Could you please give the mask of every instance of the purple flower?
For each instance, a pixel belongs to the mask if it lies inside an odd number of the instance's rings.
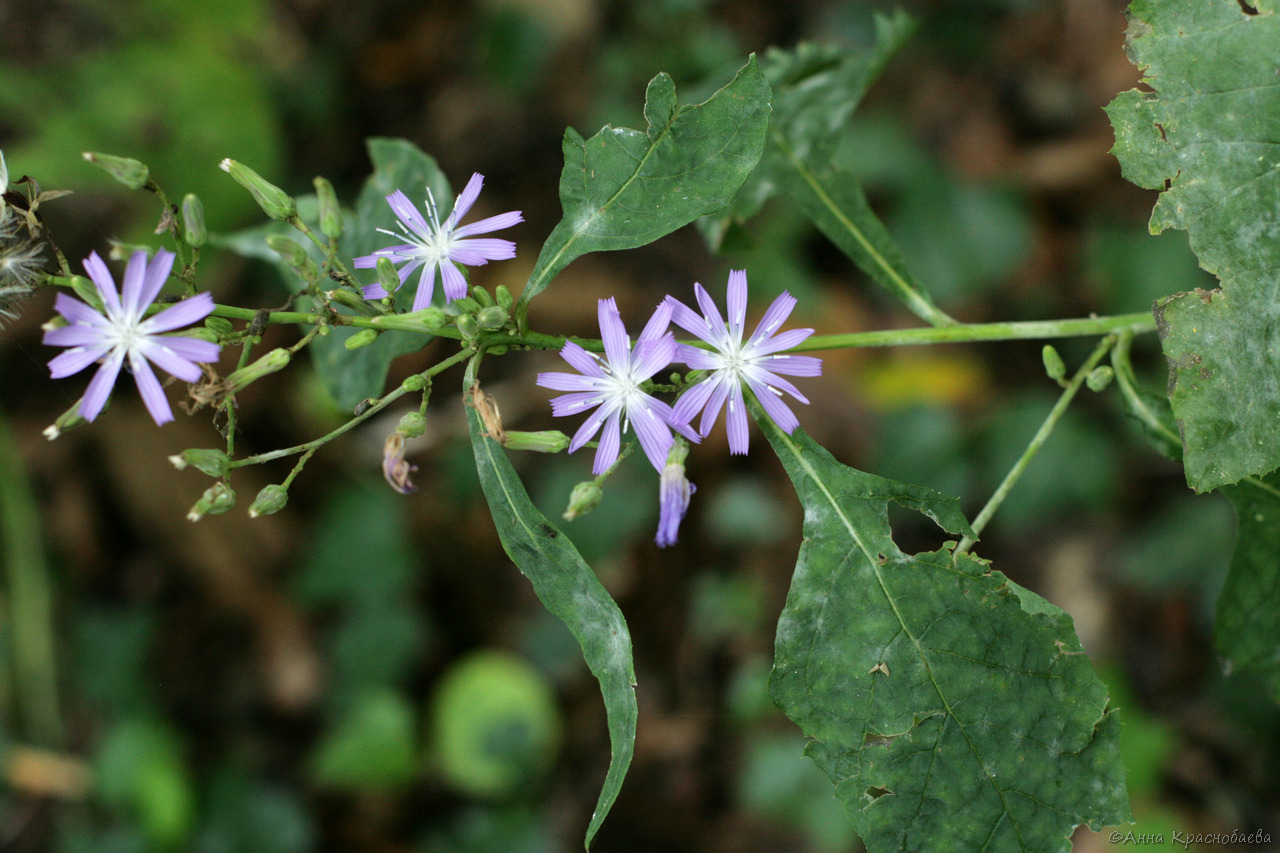
[[[691,496],[696,489],[687,479],[683,462],[689,452],[687,443],[677,439],[666,464],[661,473],[659,490],[660,508],[659,522],[655,540],[658,547],[667,547],[676,543],[679,526],[687,512]]]
[[[561,351],[562,357],[581,374],[550,372],[538,374],[537,385],[568,392],[551,400],[554,416],[567,416],[596,408],[578,430],[568,447],[572,453],[601,432],[592,472],[599,476],[616,461],[620,446],[620,434],[633,423],[643,451],[657,471],[662,472],[673,441],[672,426],[696,442],[698,438],[686,426],[673,424],[671,407],[641,390],[640,385],[672,362],[678,345],[667,330],[672,314],[672,308],[665,302],[660,305],[632,347],[614,300],[610,298],[599,300],[598,314],[605,352],[604,359],[567,340]]]
[[[744,381],[773,421],[789,435],[799,422],[781,398],[783,390],[806,405],[809,401],[791,383],[778,375],[821,376],[821,360],[817,357],[776,354],[799,344],[813,333],[813,329],[795,329],[776,333],[796,305],[796,299],[784,291],[768,308],[750,339],[743,341],[747,299],[747,278],[744,269],[729,273],[727,293],[728,325],[701,284],[694,285],[702,316],[672,297],[668,297],[674,323],[710,345],[711,350],[680,344],[676,358],[695,370],[708,370],[708,375],[682,395],[674,407],[675,423],[687,424],[702,410],[699,432],[707,435],[727,401],[726,425],[731,454],[746,454],[749,442],[747,418],[742,387]]]
[[[441,225],[432,193],[427,189],[426,208],[431,221],[426,220],[402,191],[397,190],[385,198],[397,217],[400,232],[377,229],[382,233],[408,241],[353,259],[354,267],[362,269],[375,268],[379,257],[387,257],[400,266],[398,273],[402,285],[416,268],[422,267],[412,310],[417,311],[429,306],[433,296],[437,267],[440,271],[446,302],[466,296],[467,284],[457,264],[471,266],[484,265],[490,260],[501,260],[515,257],[515,243],[504,239],[470,237],[513,226],[524,219],[519,211],[508,212],[460,227],[458,223],[469,211],[477,199],[483,184],[483,176],[475,172],[457,199],[447,219]],[[364,286],[363,293],[367,299],[379,299],[389,295],[380,283]]]
[[[53,379],[75,374],[102,358],[102,364],[88,385],[78,412],[92,422],[104,407],[127,355],[128,364],[147,409],[158,425],[173,420],[172,411],[148,360],[185,382],[197,382],[202,376],[197,364],[217,361],[219,345],[190,337],[162,334],[202,320],[215,309],[209,292],[190,297],[144,320],[145,312],[158,295],[172,268],[174,254],[160,249],[149,263],[145,251],[135,252],[128,263],[120,295],[109,269],[95,251],[84,262],[84,267],[102,299],[105,314],[66,293],[58,293],[54,307],[70,324],[45,332],[44,344],[69,348],[48,362]]]

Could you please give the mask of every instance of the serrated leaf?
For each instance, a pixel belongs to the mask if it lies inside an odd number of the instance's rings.
[[[633,248],[644,245],[728,204],[759,160],[770,111],[770,89],[753,56],[731,81],[702,104],[679,106],[671,77],[661,73],[648,84],[644,114],[649,127],[644,131],[607,126],[587,140],[571,128],[566,131],[563,145],[565,164],[559,185],[564,216],[544,245],[520,301],[524,306],[574,259],[589,252]]]
[[[480,481],[504,550],[531,583],[539,599],[550,612],[564,622],[579,643],[588,667],[599,682],[606,709],[611,745],[610,766],[584,839],[588,847],[615,801],[633,755],[638,709],[634,688],[635,679],[629,631],[621,611],[566,535],[553,526],[534,506],[502,447],[488,437],[476,411],[468,406],[467,417]],[[468,367],[465,383],[469,388],[474,382],[474,362]]]
[[[1275,74],[1280,25],[1274,1],[1254,4],[1260,14],[1247,14],[1235,0],[1144,0],[1131,4],[1127,49],[1154,92],[1123,92],[1107,109],[1116,132],[1115,153],[1127,178],[1143,187],[1164,188],[1149,223],[1153,234],[1170,227],[1185,229],[1202,266],[1221,280],[1221,291],[1176,294],[1158,305],[1156,314],[1170,371],[1170,400],[1181,429],[1188,483],[1199,492],[1280,467],[1280,430],[1274,429],[1280,410],[1280,334],[1277,272],[1280,268],[1280,117],[1280,81]]]
[[[1257,670],[1268,676],[1276,698],[1280,700],[1280,557],[1275,546],[1280,540],[1280,474],[1263,478],[1249,478],[1235,486],[1225,487],[1221,491],[1231,502],[1237,515],[1238,537],[1225,582],[1218,599],[1215,626],[1216,645],[1228,670]]]
[[[771,690],[775,702],[813,739],[807,752],[835,783],[837,795],[871,853],[903,850],[1068,851],[1073,828],[1084,822],[1095,828],[1130,820],[1117,748],[1119,721],[1065,613],[968,554],[953,560],[948,548],[908,556],[893,543],[888,520],[889,501],[922,512],[953,534],[972,534],[955,500],[927,488],[898,483],[845,467],[798,429],[788,437],[754,406],[756,418],[793,481],[805,510],[804,540],[778,630]]]

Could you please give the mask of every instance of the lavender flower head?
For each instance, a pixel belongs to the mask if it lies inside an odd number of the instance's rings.
[[[70,325],[46,331],[44,344],[69,348],[49,362],[52,378],[62,378],[78,372],[101,359],[102,364],[90,382],[79,407],[80,415],[92,422],[104,407],[126,358],[146,407],[157,425],[173,420],[173,414],[149,361],[185,382],[196,382],[202,377],[198,363],[216,362],[220,349],[215,343],[179,335],[162,334],[205,319],[214,309],[213,297],[207,292],[185,299],[144,320],[145,312],[158,295],[171,270],[175,255],[161,248],[148,263],[146,251],[135,252],[127,264],[122,292],[118,293],[112,274],[95,251],[83,263],[101,298],[105,313],[65,293],[58,293],[54,308]]]
[[[673,335],[667,331],[672,314],[672,308],[665,302],[659,306],[637,340],[633,349],[613,298],[599,300],[598,313],[605,354],[604,360],[569,340],[564,345],[560,354],[579,374],[552,372],[538,374],[537,384],[550,389],[569,392],[551,400],[554,416],[574,415],[595,408],[573,437],[568,449],[571,453],[601,433],[592,472],[599,476],[616,461],[620,447],[620,434],[633,424],[642,448],[655,470],[662,471],[674,440],[671,432],[672,426],[695,442],[699,439],[686,426],[674,424],[671,406],[640,390],[640,385],[672,362],[677,346]]]
[[[809,402],[793,384],[778,374],[794,376],[821,376],[821,359],[810,356],[777,354],[794,347],[811,335],[814,329],[778,330],[795,306],[797,300],[785,291],[769,306],[751,337],[743,341],[747,301],[747,278],[744,269],[729,273],[727,292],[728,323],[723,319],[713,300],[699,283],[694,285],[701,315],[669,296],[673,322],[709,345],[711,350],[680,344],[676,357],[694,369],[708,371],[707,377],[684,393],[674,406],[675,423],[687,424],[701,411],[700,434],[707,435],[727,402],[726,425],[731,454],[746,454],[749,443],[748,422],[742,386],[745,382],[772,420],[788,435],[798,426],[798,420],[781,398],[784,391],[804,404]]]
[[[690,499],[696,488],[688,480],[685,474],[684,461],[688,453],[688,444],[680,439],[676,439],[665,466],[661,472],[659,490],[660,510],[658,527],[655,539],[657,545],[664,548],[676,543],[678,529],[688,510]]]
[[[455,200],[454,207],[443,223],[439,221],[437,208],[431,191],[427,189],[426,206],[429,220],[423,216],[402,191],[397,190],[385,198],[396,216],[400,232],[378,229],[382,233],[407,241],[354,259],[354,267],[361,269],[375,268],[380,257],[387,257],[400,266],[398,270],[401,286],[415,269],[422,268],[412,310],[417,311],[430,306],[434,291],[437,267],[440,271],[446,302],[465,296],[467,287],[465,278],[457,265],[476,266],[485,264],[490,260],[501,260],[515,257],[515,243],[504,239],[472,237],[513,226],[524,220],[520,211],[512,211],[461,226],[457,223],[468,213],[477,199],[483,184],[484,177],[476,172]],[[382,285],[376,283],[363,287],[363,295],[369,299],[379,299],[389,295]]]

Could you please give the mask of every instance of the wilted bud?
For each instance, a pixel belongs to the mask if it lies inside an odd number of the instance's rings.
[[[398,424],[396,431],[407,438],[415,438],[424,434],[426,429],[426,418],[419,412],[415,411],[411,411],[402,416]]]
[[[480,330],[477,322],[475,318],[467,313],[456,317],[456,325],[462,337],[467,340],[475,340],[479,335]]]
[[[496,303],[503,308],[510,311],[514,303],[513,297],[509,289],[504,285],[498,285],[495,290]]]
[[[149,177],[149,170],[146,165],[134,159],[93,152],[84,152],[83,156],[85,160],[101,168],[122,184],[131,189],[141,189],[147,184]]]
[[[183,225],[183,238],[187,244],[195,248],[203,246],[207,240],[207,231],[203,206],[198,197],[189,193],[184,196],[181,206]]]
[[[273,484],[262,487],[248,511],[249,518],[255,518],[259,516],[273,514],[284,508],[288,500],[287,488],[279,484]]]
[[[251,364],[237,370],[228,376],[225,381],[228,393],[236,393],[255,381],[280,370],[289,364],[292,354],[287,350],[280,347],[271,351]]]
[[[1065,375],[1066,371],[1065,363],[1055,348],[1049,344],[1043,346],[1042,357],[1047,376],[1055,381],[1061,381]]]
[[[687,512],[691,496],[696,488],[686,479],[684,464],[688,451],[688,443],[678,437],[670,450],[667,462],[660,476],[660,516],[655,540],[658,547],[667,547],[676,543],[679,526]]]
[[[417,471],[417,467],[408,463],[404,457],[405,436],[397,430],[388,435],[384,443],[383,473],[386,480],[391,487],[401,494],[410,494],[417,491],[417,487],[410,481],[410,476]]]
[[[189,521],[195,522],[207,515],[223,514],[235,506],[235,492],[224,482],[218,482],[206,490],[202,496],[192,507],[187,516]]]
[[[226,453],[217,449],[188,449],[179,454],[169,457],[169,461],[180,471],[190,466],[212,477],[224,477],[230,469],[230,459]]]
[[[570,440],[568,436],[558,430],[545,430],[532,432],[518,431],[506,431],[503,446],[510,450],[520,450],[547,453],[559,453],[568,447]]]
[[[375,268],[379,283],[388,294],[393,294],[399,289],[402,283],[393,261],[389,257],[383,256],[378,258]]]
[[[1099,366],[1090,372],[1086,378],[1086,383],[1090,390],[1096,392],[1100,392],[1106,389],[1111,382],[1114,376],[1114,370],[1109,366]]]
[[[477,381],[468,389],[464,398],[466,403],[476,410],[484,426],[486,436],[505,445],[506,437],[499,409],[495,399],[484,392]]]
[[[325,177],[317,176],[313,181],[319,204],[319,222],[322,233],[332,241],[341,238],[343,227],[341,210],[332,184]]]
[[[603,497],[603,491],[595,481],[584,481],[577,484],[572,491],[568,506],[562,517],[568,521],[572,521],[581,516],[588,514],[597,507]]]
[[[373,344],[381,334],[378,330],[369,328],[362,328],[351,335],[345,340],[344,345],[347,350],[356,350]]]
[[[508,315],[506,310],[496,305],[492,305],[484,308],[476,315],[475,320],[480,329],[491,330],[501,329],[507,321]]]
[[[276,186],[268,182],[252,169],[234,160],[227,158],[220,163],[220,168],[229,173],[233,178],[250,192],[264,212],[273,220],[287,221],[296,215],[296,205],[292,197]]]

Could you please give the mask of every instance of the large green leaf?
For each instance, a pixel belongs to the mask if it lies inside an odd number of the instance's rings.
[[[480,481],[505,552],[529,580],[543,605],[566,624],[582,649],[588,667],[599,682],[605,704],[611,743],[611,762],[584,840],[588,847],[616,799],[633,754],[638,711],[630,635],[623,614],[568,538],[536,509],[502,447],[488,437],[475,410],[468,407],[467,416]],[[474,361],[467,370],[466,387],[474,382]]]
[[[1141,186],[1163,190],[1149,224],[1153,234],[1170,227],[1185,229],[1202,266],[1221,280],[1220,291],[1179,293],[1159,303],[1155,311],[1170,372],[1170,400],[1181,431],[1188,484],[1200,492],[1280,467],[1280,381],[1280,299],[1276,278],[1280,266],[1280,167],[1276,154],[1280,138],[1280,78],[1275,77],[1280,26],[1277,0],[1257,0],[1257,14],[1248,14],[1236,0],[1135,0],[1131,7],[1127,51],[1153,92],[1133,90],[1120,94],[1107,109],[1116,132],[1115,153],[1127,178]]]
[[[644,113],[648,125],[646,131],[607,126],[587,140],[571,128],[566,131],[563,146],[565,161],[559,188],[564,217],[546,240],[520,301],[524,305],[573,260],[589,252],[632,248],[647,244],[729,203],[760,159],[770,112],[770,89],[753,56],[731,81],[701,105],[678,105],[674,83],[668,74],[660,74],[648,83]]]
[[[794,483],[805,510],[804,539],[786,605],[779,622],[771,690],[775,700],[812,740],[807,752],[835,783],[836,793],[871,853],[893,850],[1067,851],[1073,827],[1085,823],[1095,828],[1130,820],[1117,746],[1119,720],[1065,613],[968,554],[954,559],[949,548],[912,555],[902,553],[890,537],[889,502],[926,514],[951,533],[972,534],[955,500],[930,489],[898,483],[845,467],[798,429],[788,437],[755,406],[757,420]]]
[[[908,14],[900,11],[891,16],[875,16],[875,41],[865,50],[847,50],[831,45],[802,44],[792,51],[769,50],[762,61],[762,69],[775,95],[767,145],[758,168],[752,173],[731,206],[701,224],[716,246],[732,222],[742,223],[757,213],[769,197],[780,189],[793,196],[816,226],[861,269],[904,302],[915,314],[934,324],[950,323],[950,319],[935,307],[927,292],[906,267],[897,245],[871,209],[859,184],[853,175],[832,165],[831,158],[858,104],[890,58],[906,42],[916,26]]]
[[[1218,599],[1215,629],[1217,646],[1229,670],[1247,669],[1260,670],[1269,678],[1275,694],[1280,698],[1280,554],[1275,546],[1280,540],[1280,474],[1263,478],[1249,478],[1239,484],[1222,489],[1235,508],[1238,524],[1238,538],[1225,583]]]

